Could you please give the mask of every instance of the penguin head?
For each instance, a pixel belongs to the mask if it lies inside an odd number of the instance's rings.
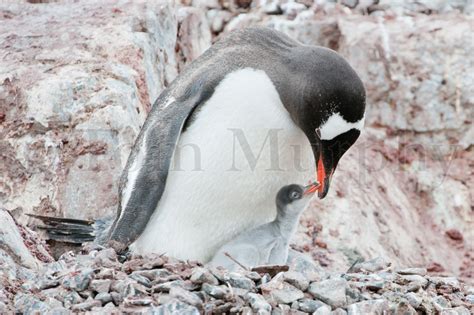
[[[328,192],[332,176],[340,159],[358,138],[364,123],[366,102],[365,91],[362,81],[345,59],[335,52],[326,48],[302,45],[294,48],[289,66],[291,82],[287,82],[286,92],[283,102],[294,122],[300,127],[307,137],[311,145],[317,170],[316,181],[321,184],[316,188],[319,198],[324,198]]]
[[[305,187],[296,184],[292,184],[287,186],[282,187],[277,194],[276,199],[277,208],[281,211],[287,213],[293,213],[298,214],[304,209],[308,202],[311,195]]]

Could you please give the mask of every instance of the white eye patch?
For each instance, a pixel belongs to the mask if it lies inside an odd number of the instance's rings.
[[[330,140],[336,137],[341,134],[346,132],[352,129],[356,129],[360,131],[364,125],[365,116],[358,121],[353,123],[348,122],[338,113],[334,113],[320,126],[321,140]]]

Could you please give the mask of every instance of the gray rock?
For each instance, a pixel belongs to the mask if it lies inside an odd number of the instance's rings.
[[[202,284],[203,283],[207,283],[213,285],[217,285],[220,283],[217,279],[208,269],[200,267],[197,267],[193,269],[190,279],[193,282]]]
[[[87,311],[92,309],[93,307],[100,306],[102,305],[100,301],[96,300],[89,300],[82,303],[76,304],[71,307],[71,310],[74,311]]]
[[[85,268],[77,273],[77,274],[72,273],[65,276],[62,281],[62,286],[68,289],[73,290],[80,292],[84,290],[88,287],[91,280],[93,276],[94,270],[90,268]]]
[[[331,308],[329,306],[325,305],[323,306],[318,308],[313,314],[314,315],[330,315],[331,313]]]
[[[149,278],[146,277],[136,273],[131,272],[133,273],[129,276],[129,278],[134,280],[138,282],[140,284],[146,287],[150,288],[152,285],[152,284]]]
[[[395,282],[405,285],[407,284],[412,285],[416,285],[420,287],[425,288],[428,283],[427,279],[421,276],[417,275],[400,275],[396,277]],[[411,290],[409,291],[413,291],[415,290]]]
[[[443,310],[438,314],[443,315],[468,315],[472,314],[466,307],[460,306],[455,308],[449,309],[445,309]]]
[[[187,315],[200,315],[199,310],[195,307],[182,302],[176,299],[174,299],[164,304],[157,307],[153,307],[149,310],[152,314],[161,315],[178,314]]]
[[[270,293],[270,295],[275,302],[279,304],[289,304],[293,302],[303,298],[304,297],[304,293],[296,288],[288,284],[283,287],[284,288],[272,290]]]
[[[389,310],[389,306],[387,302],[387,301],[381,299],[379,300],[372,300],[359,302],[348,306],[347,311],[348,311],[348,315],[363,315],[368,314],[381,315],[388,311]]]
[[[327,305],[320,301],[307,298],[303,298],[298,301],[298,309],[302,311],[308,313],[312,313],[314,312],[319,308]]]
[[[405,301],[401,301],[396,305],[395,310],[395,314],[398,315],[416,315],[417,313],[414,307],[407,302]]]
[[[229,288],[225,286],[216,286],[205,283],[202,286],[202,290],[209,295],[215,298],[220,299],[224,299],[230,292]]]
[[[404,275],[415,275],[424,276],[428,273],[427,272],[426,268],[406,268],[395,271],[399,274]]]
[[[454,289],[455,290],[460,290],[460,284],[458,279],[454,277],[429,277],[428,279],[437,286],[441,286],[442,285],[450,287]]]
[[[38,288],[41,290],[43,290],[56,287],[60,284],[58,279],[41,279],[38,284]]]
[[[378,257],[367,261],[358,263],[353,266],[351,270],[351,272],[358,272],[363,271],[374,272],[382,270],[390,266],[390,264],[387,260],[382,257]]]
[[[95,279],[91,281],[89,287],[92,291],[99,293],[105,293],[109,292],[112,282],[112,280],[108,279]]]
[[[360,290],[356,288],[348,287],[347,286],[346,291],[347,304],[352,304],[360,301],[361,299],[361,297]]]
[[[342,278],[333,278],[325,280],[319,282],[315,282],[311,283],[309,287],[308,292],[316,298],[326,303],[335,308],[340,307],[345,307],[347,303],[346,296],[347,281]]]
[[[465,298],[466,302],[471,303],[469,304],[474,305],[474,294],[469,294],[465,296]]]
[[[65,293],[63,297],[63,300],[64,306],[69,307],[72,305],[77,304],[83,302],[84,299],[76,292],[74,291],[70,291],[66,293]]]
[[[284,304],[280,304],[278,305],[272,309],[271,315],[283,315],[290,314],[291,310],[290,306]]]
[[[100,292],[93,298],[99,301],[104,305],[112,301],[112,297],[110,293],[106,292]]]
[[[272,308],[270,304],[259,294],[252,293],[248,293],[247,295],[248,299],[253,311],[256,312],[263,311],[267,312],[271,312]]]
[[[124,305],[129,307],[142,306],[148,306],[152,304],[153,300],[152,298],[148,297],[126,297],[123,302]]]
[[[404,296],[412,307],[417,308],[421,305],[423,299],[416,294],[412,292],[408,292],[410,293],[406,293]]]
[[[287,282],[292,285],[298,289],[302,291],[306,291],[308,289],[309,285],[309,280],[302,274],[298,272],[292,271],[288,271],[283,274],[283,280]]]
[[[336,309],[330,313],[332,314],[330,315],[346,315],[347,313],[344,309],[338,308]]]
[[[198,295],[192,292],[182,289],[184,288],[178,287],[172,287],[170,290],[169,294],[170,296],[179,300],[183,302],[194,306],[199,307],[201,306],[203,302],[199,297]]]
[[[232,287],[240,288],[248,290],[253,290],[255,287],[255,283],[250,279],[238,273],[234,272],[230,272],[224,275],[224,281],[226,282]]]
[[[445,297],[441,296],[437,296],[432,299],[432,301],[433,305],[438,312],[440,312],[444,309],[451,308],[451,304]]]

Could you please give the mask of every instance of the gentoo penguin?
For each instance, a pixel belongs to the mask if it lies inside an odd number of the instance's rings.
[[[340,158],[358,138],[364,122],[365,102],[365,91],[359,76],[342,57],[330,49],[300,44],[280,32],[266,28],[247,28],[230,34],[217,42],[192,63],[161,93],[150,112],[137,138],[121,177],[118,211],[110,233],[108,244],[120,252],[128,247],[134,253],[165,253],[176,258],[209,261],[220,246],[245,230],[271,221],[275,216],[273,200],[280,187],[291,183],[307,181],[317,167],[318,196],[323,199],[328,192],[332,176]]]
[[[220,248],[212,259],[209,264],[215,267],[221,266],[229,270],[235,270],[241,267],[235,261],[248,268],[265,265],[286,264],[288,257],[289,243],[296,230],[300,216],[308,203],[311,189],[307,189],[303,186],[292,184],[281,188],[276,197],[276,217],[273,221],[243,232]]]

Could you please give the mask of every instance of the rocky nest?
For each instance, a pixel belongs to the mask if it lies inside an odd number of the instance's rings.
[[[176,311],[182,314],[218,314],[223,313],[296,314],[303,313],[326,314],[380,314],[384,313],[405,314],[470,314],[474,309],[474,287],[470,287],[453,277],[429,276],[424,268],[412,268],[396,270],[380,258],[356,264],[346,273],[330,274],[301,260],[294,261],[289,271],[273,274],[251,271],[234,272],[218,269],[209,269],[196,262],[185,262],[159,255],[122,257],[117,255],[114,250],[90,244],[79,253],[67,252],[56,261],[43,264],[38,273],[22,267],[7,275],[3,271],[0,289],[0,312],[16,311],[22,313],[52,313],[57,314],[75,312],[104,313],[119,312],[168,314]]]

